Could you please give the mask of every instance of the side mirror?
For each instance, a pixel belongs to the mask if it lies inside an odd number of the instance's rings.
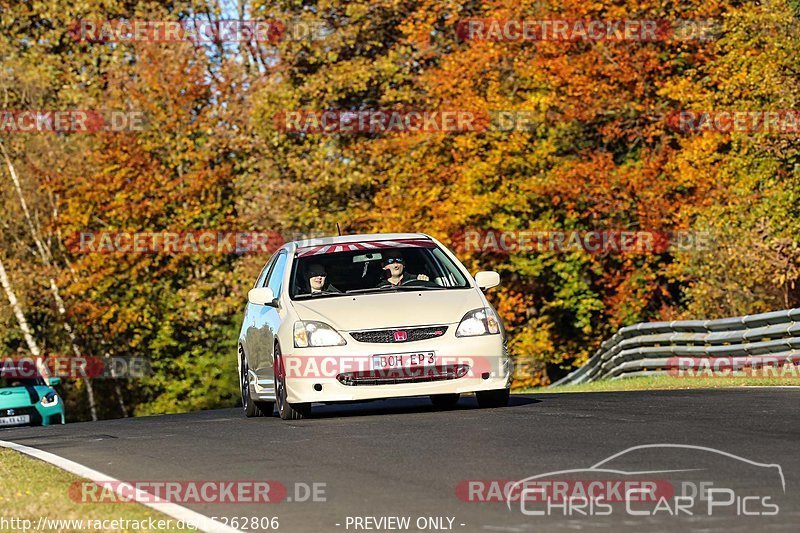
[[[485,290],[500,285],[500,277],[498,273],[494,271],[480,271],[475,274],[475,281],[477,285],[481,290]]]
[[[53,376],[55,377],[49,377],[48,382],[49,386],[53,387],[61,384],[61,377],[57,377]]]
[[[271,288],[267,287],[253,288],[248,293],[248,301],[253,304],[260,305],[264,305],[273,307],[277,307],[278,303]]]

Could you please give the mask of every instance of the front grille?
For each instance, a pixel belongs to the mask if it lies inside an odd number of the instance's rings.
[[[29,425],[36,426],[42,425],[42,418],[36,408],[32,406],[24,407],[5,409],[0,409],[0,417],[11,416],[25,415],[26,414],[30,415],[30,420]],[[13,411],[13,415],[10,414],[9,411]]]
[[[425,340],[441,336],[447,331],[448,326],[430,326],[432,327],[411,328],[407,329],[401,328],[392,329],[351,332],[350,335],[357,341],[371,343],[398,343]],[[396,333],[405,333],[406,338],[403,340],[396,340]]]
[[[369,385],[389,385],[451,380],[461,378],[469,372],[470,366],[463,364],[457,365],[440,365],[426,368],[422,371],[413,368],[403,369],[363,371],[342,373],[337,376],[337,380],[344,385],[350,386]]]
[[[14,416],[27,414],[31,415],[38,414],[36,408],[31,406],[26,407],[22,407],[5,409],[0,409],[0,416]],[[13,411],[13,415],[10,414],[9,411]]]

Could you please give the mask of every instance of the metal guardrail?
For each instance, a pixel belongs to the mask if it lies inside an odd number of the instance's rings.
[[[800,308],[725,319],[641,323],[621,328],[617,333],[605,341],[586,364],[550,386],[556,386],[638,375],[665,374],[675,368],[675,358],[682,357],[701,358],[742,357],[753,362],[766,358],[784,358],[794,361],[800,361]]]

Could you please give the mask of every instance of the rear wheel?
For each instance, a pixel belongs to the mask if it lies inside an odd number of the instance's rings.
[[[509,404],[510,393],[509,389],[497,389],[499,390],[477,391],[476,396],[478,405],[482,408],[488,408],[505,407]]]
[[[274,358],[274,372],[276,399],[276,404],[279,416],[284,420],[299,420],[310,416],[311,412],[311,403],[300,403],[292,404],[287,401],[287,394],[280,348],[276,343]]]
[[[437,409],[451,409],[455,407],[461,395],[455,392],[454,394],[445,394],[431,395],[430,399],[433,405]]]
[[[239,349],[240,359],[240,388],[243,410],[246,417],[252,417],[271,416],[273,411],[273,406],[272,402],[255,401],[251,398],[250,391],[250,379],[249,368],[246,357],[243,350],[240,345]]]

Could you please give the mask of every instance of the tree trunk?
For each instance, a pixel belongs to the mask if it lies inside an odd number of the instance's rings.
[[[37,358],[41,358],[41,352],[34,338],[21,307],[12,287],[3,263],[2,258],[0,258],[0,281],[6,294],[7,298],[17,320],[19,327],[23,334],[24,339],[32,355]]]
[[[36,359],[36,365],[43,377],[47,380],[48,384],[50,375],[48,370],[42,359],[41,352],[35,340],[31,329],[28,324],[23,311],[11,284],[3,262],[0,256],[0,281],[19,326],[29,350]]]

